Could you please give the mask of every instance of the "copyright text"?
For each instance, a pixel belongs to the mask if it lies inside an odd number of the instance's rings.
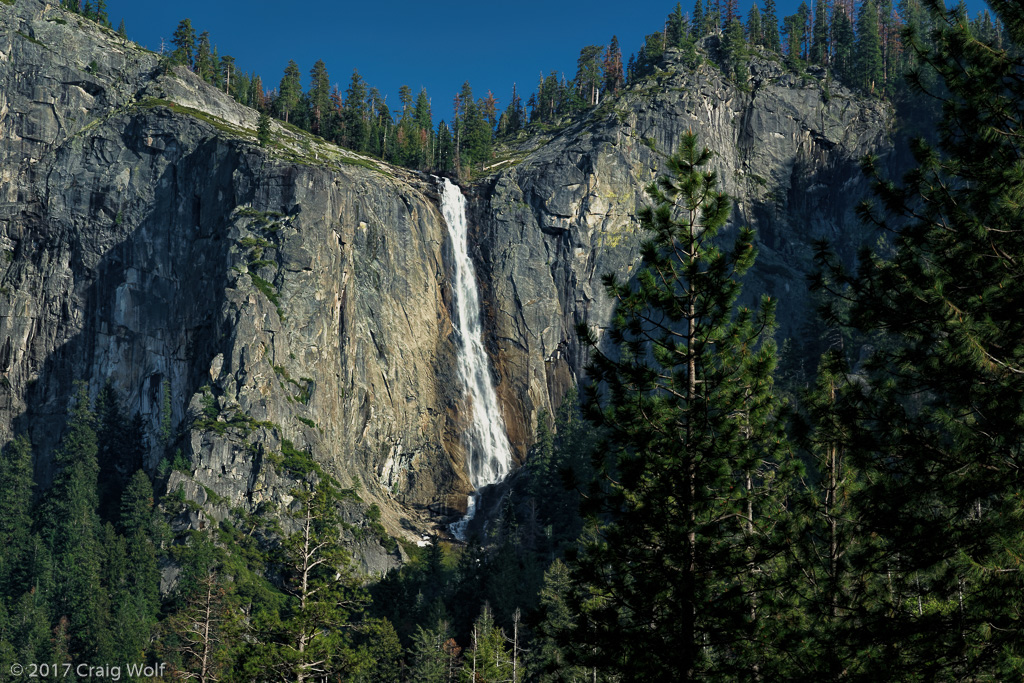
[[[166,663],[152,665],[146,664],[134,664],[116,665],[81,663],[77,664],[65,663],[39,663],[25,664],[15,663],[10,666],[10,674],[15,678],[38,679],[67,679],[90,678],[99,680],[120,681],[123,676],[134,678],[153,678],[165,675]]]

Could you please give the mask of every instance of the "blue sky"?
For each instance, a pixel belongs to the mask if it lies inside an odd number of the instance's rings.
[[[115,28],[123,17],[130,37],[150,49],[158,51],[162,37],[168,46],[178,21],[188,17],[198,32],[208,30],[220,53],[233,55],[239,68],[261,74],[266,88],[277,86],[289,59],[295,59],[308,84],[308,73],[317,58],[325,61],[332,83],[345,90],[354,68],[397,109],[399,86],[408,84],[415,94],[425,86],[432,100],[434,121],[450,118],[452,99],[464,81],[469,81],[477,98],[492,89],[503,109],[516,81],[524,99],[535,90],[539,74],[557,70],[572,78],[580,48],[589,44],[605,45],[617,34],[625,59],[640,48],[645,35],[660,29],[676,2],[669,0],[640,0],[609,2],[605,0],[517,0],[505,2],[453,0],[437,2],[398,0],[369,2],[348,0],[289,2],[262,0],[177,0],[173,2],[139,2],[135,0],[107,0],[109,17]],[[779,17],[795,12],[800,0],[777,0]],[[985,7],[983,0],[967,0],[972,15]],[[750,8],[750,0],[739,2],[745,17]],[[692,10],[693,0],[682,3],[684,13]]]

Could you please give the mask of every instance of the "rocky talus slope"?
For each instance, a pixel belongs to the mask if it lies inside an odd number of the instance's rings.
[[[347,152],[276,122],[269,147],[256,144],[257,113],[112,32],[39,0],[3,1],[0,13],[0,442],[27,430],[37,451],[37,477],[45,486],[75,380],[87,381],[93,396],[107,380],[147,424],[150,469],[164,451],[179,449],[191,466],[170,478],[207,511],[181,523],[198,526],[230,509],[289,502],[288,453],[305,453],[348,487],[360,482],[364,503],[380,502],[389,532],[410,534],[427,523],[426,509],[464,504],[467,487],[460,436],[466,427],[451,325],[450,249],[433,185],[423,177]],[[888,143],[889,115],[885,107],[811,78],[795,77],[768,60],[754,60],[751,80],[740,89],[710,64],[685,70],[670,53],[662,71],[640,82],[534,150],[517,154],[471,188],[471,233],[488,323],[488,343],[509,433],[520,460],[527,454],[540,409],[553,409],[580,372],[583,361],[573,328],[581,320],[601,328],[611,313],[599,281],[606,270],[628,276],[638,261],[637,205],[682,133],[692,127],[713,150],[725,188],[739,199],[734,219],[759,229],[762,253],[747,290],[776,292],[781,301],[781,335],[795,335],[809,305],[803,282],[813,238],[825,236],[847,245],[857,242],[852,203],[865,192],[855,159]],[[382,570],[393,560],[368,548],[364,567]]]

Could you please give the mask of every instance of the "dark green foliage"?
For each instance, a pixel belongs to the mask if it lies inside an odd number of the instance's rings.
[[[456,156],[458,163],[471,167],[475,165],[483,166],[492,156],[492,131],[484,115],[484,111],[481,103],[474,100],[470,84],[465,82],[457,99],[458,107],[456,122]]]
[[[359,649],[358,661],[355,665],[353,675],[348,679],[356,683],[398,683],[403,680],[402,673],[402,664],[403,648],[393,625],[387,619],[369,618],[359,625],[355,638],[356,645]]]
[[[663,33],[658,32],[646,36],[644,45],[636,61],[634,68],[634,78],[639,79],[654,73],[655,66],[661,62],[665,46]]]
[[[833,65],[837,76],[848,83],[853,81],[856,75],[855,44],[855,39],[852,20],[841,7],[837,7],[833,15],[833,20],[831,29],[833,49]]]
[[[672,13],[670,13],[666,21],[665,36],[666,46],[678,48],[682,45],[683,39],[689,32],[689,28],[686,17],[683,14],[681,4],[677,3]]]
[[[97,447],[94,415],[90,407],[86,384],[79,382],[68,422],[68,427],[54,458],[59,471],[53,486],[47,494],[45,508],[47,524],[43,534],[54,562],[52,615],[55,622],[67,619],[62,632],[66,634],[68,647],[84,654],[94,654],[97,643],[98,627],[104,622],[100,578],[100,559],[103,555],[100,543]]]
[[[691,22],[690,29],[693,37],[698,39],[704,37],[707,28],[704,17],[703,0],[696,0]]]
[[[261,111],[259,115],[257,133],[257,139],[260,147],[266,147],[270,142],[272,133],[271,132],[270,116],[265,111]]]
[[[808,473],[799,492],[790,500],[793,511],[791,538],[801,540],[794,544],[787,571],[796,607],[776,634],[784,641],[789,655],[777,672],[780,678],[792,680],[841,680],[844,675],[857,671],[861,660],[870,656],[850,644],[857,641],[845,629],[857,629],[856,620],[851,618],[855,606],[881,587],[877,574],[854,567],[853,558],[871,539],[861,537],[852,501],[859,493],[861,482],[850,461],[848,450],[850,431],[847,424],[855,408],[851,395],[851,373],[838,345],[822,355],[815,385],[801,397],[806,419],[797,420],[795,428],[808,468]]]
[[[726,29],[723,44],[724,60],[723,71],[741,87],[745,87],[748,74],[747,63],[747,45],[743,26],[737,18],[728,24]]]
[[[34,483],[31,445],[27,437],[21,435],[5,446],[0,454],[0,595],[16,596],[29,588],[27,558],[32,546],[32,519],[31,515]]]
[[[853,304],[848,321],[873,336],[875,350],[865,368],[867,387],[854,395],[858,411],[848,443],[852,460],[863,474],[864,488],[857,501],[862,532],[878,541],[858,555],[857,562],[883,575],[887,589],[871,595],[858,622],[859,650],[873,654],[862,662],[869,676],[1009,680],[1024,673],[1020,615],[1024,590],[1020,568],[1024,487],[1020,466],[1024,431],[1022,368],[1024,329],[1018,306],[1024,295],[1022,211],[1021,151],[1015,140],[1024,126],[1024,90],[1018,77],[1024,67],[1020,57],[979,42],[954,11],[947,15],[939,3],[929,3],[938,30],[932,34],[933,49],[913,41],[920,58],[938,74],[947,91],[934,93],[944,99],[936,147],[920,140],[912,147],[917,166],[898,183],[881,178],[876,160],[867,160],[866,169],[876,180],[877,206],[866,206],[862,214],[892,237],[878,252],[863,252],[857,276],[848,276],[831,261],[827,265]],[[1010,32],[1019,46],[1024,39],[1024,31]],[[1015,6],[1007,19],[1020,17]]]
[[[200,681],[220,680],[230,665],[230,637],[238,637],[239,625],[231,612],[231,591],[222,577],[220,568],[216,565],[211,565],[204,574],[199,576],[193,588],[186,594],[181,607],[167,622],[168,629],[173,636],[173,651],[177,653],[179,659],[175,667],[176,673],[181,676],[188,675]]]
[[[810,63],[824,66],[828,64],[829,50],[829,28],[827,12],[827,0],[815,0],[814,18],[809,59]]]
[[[99,487],[101,521],[115,522],[118,517],[122,492],[131,473],[141,468],[147,447],[143,419],[137,414],[131,419],[126,418],[113,386],[108,382],[97,395],[96,404],[98,460],[100,466]]]
[[[581,326],[580,333],[592,351],[588,414],[607,433],[597,483],[587,494],[593,517],[574,568],[574,577],[587,597],[575,603],[585,611],[574,638],[585,645],[585,660],[603,669],[649,680],[701,680],[753,671],[765,655],[763,646],[752,647],[765,626],[757,617],[758,596],[773,573],[772,528],[783,514],[776,489],[785,478],[777,469],[791,465],[779,418],[780,407],[771,392],[776,346],[764,332],[771,329],[774,303],[764,296],[759,312],[735,308],[740,276],[754,261],[753,232],[744,228],[726,251],[713,241],[730,214],[732,200],[716,190],[717,175],[705,169],[713,153],[698,148],[695,136],[689,133],[667,164],[670,173],[647,188],[654,205],[639,212],[642,226],[652,234],[642,247],[643,264],[632,283],[621,283],[613,276],[604,277],[607,292],[617,303],[609,339],[615,354],[603,353],[589,329]]]
[[[418,626],[412,640],[410,679],[422,683],[449,683],[456,669],[453,661],[457,655],[457,646],[452,638],[448,622],[441,619],[434,627],[428,629]]]
[[[110,23],[105,0],[97,0],[95,9],[91,18],[103,26],[110,28]]]
[[[217,70],[224,84],[224,89],[225,93],[230,93],[232,84],[236,81],[235,70],[235,58],[229,55],[225,55],[221,57]],[[238,98],[237,93],[235,93],[236,100]],[[214,84],[219,85],[219,82]]]
[[[479,616],[473,625],[470,638],[470,643],[464,654],[462,674],[464,680],[474,682],[498,683],[511,680],[514,666],[513,656],[506,644],[506,637],[502,630],[494,623],[494,618],[489,605],[484,603]]]
[[[578,57],[575,84],[578,94],[587,106],[593,106],[599,103],[602,82],[601,57],[603,50],[602,46],[592,45],[582,48]]]
[[[881,89],[884,83],[884,74],[877,6],[874,0],[868,0],[861,8],[857,24],[857,39],[854,58],[856,65],[856,73],[857,85],[866,92],[872,94]]]
[[[172,427],[173,413],[171,403],[171,387],[170,380],[165,378],[161,383],[161,398],[160,421],[160,444],[166,449],[170,444],[172,436]]]
[[[451,130],[446,122],[443,120],[438,123],[437,140],[437,155],[435,164],[435,168],[442,172],[453,172],[455,169],[455,159],[454,142]]]
[[[527,468],[530,474],[530,493],[535,501],[537,522],[544,531],[545,538],[554,547],[574,543],[582,530],[582,520],[579,514],[579,492],[594,478],[589,456],[596,442],[592,427],[582,419],[577,392],[574,387],[564,398],[556,416],[554,434],[548,424],[549,418],[545,412],[538,416],[538,440],[531,452]]]
[[[297,529],[282,538],[274,562],[282,578],[282,589],[287,596],[279,610],[266,614],[257,625],[257,637],[246,665],[252,673],[265,669],[283,680],[300,681],[350,673],[357,669],[358,662],[347,627],[352,616],[362,610],[366,600],[358,578],[353,574],[348,555],[340,544],[338,514],[333,484],[322,480],[319,484],[303,483],[293,493],[295,501],[285,513]]]
[[[369,141],[370,131],[368,125],[370,110],[366,101],[367,92],[365,83],[358,71],[354,70],[346,93],[342,115],[343,134],[342,139],[343,143],[350,148],[359,151],[365,149]]]
[[[793,69],[803,69],[804,63],[802,49],[805,37],[805,26],[804,17],[799,14],[786,16],[783,21],[784,27],[783,32],[786,38],[786,47],[785,51],[787,63]]]
[[[195,55],[195,71],[198,76],[206,82],[216,84],[216,62],[213,54],[211,50],[210,36],[208,31],[203,31],[198,38]]]
[[[753,46],[761,46],[765,44],[765,35],[760,12],[756,3],[753,3],[748,16],[747,29],[747,34],[749,42]]]
[[[172,37],[172,43],[176,48],[171,54],[171,62],[176,65],[180,65],[192,68],[194,64],[195,45],[196,35],[190,20],[186,18],[180,22]]]
[[[770,50],[777,52],[781,52],[781,45],[778,28],[779,24],[775,0],[764,0],[764,10],[762,23],[764,28],[764,40],[763,45]]]
[[[290,116],[298,106],[302,94],[301,85],[301,73],[294,60],[290,60],[279,85],[279,91],[276,103],[278,113],[283,115],[284,121],[288,122]]]
[[[528,660],[530,674],[533,679],[544,683],[561,681],[586,680],[588,671],[571,663],[567,651],[572,650],[575,643],[574,633],[577,619],[568,599],[573,587],[568,567],[560,560],[556,559],[545,572],[544,583],[539,595],[540,606],[536,637],[532,645],[531,655]]]
[[[326,66],[322,60],[318,60],[310,71],[311,84],[307,99],[311,110],[310,115],[312,132],[323,135],[329,127],[328,117],[333,113],[330,101],[330,81]]]

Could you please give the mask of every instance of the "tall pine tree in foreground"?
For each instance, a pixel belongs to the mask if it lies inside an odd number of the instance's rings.
[[[774,575],[769,526],[783,514],[774,490],[778,463],[789,458],[771,382],[777,358],[771,337],[774,303],[765,295],[758,310],[737,307],[741,276],[755,260],[753,231],[742,228],[728,249],[720,249],[716,237],[730,214],[732,199],[716,190],[717,174],[707,169],[713,152],[698,147],[695,134],[685,134],[678,152],[666,161],[670,173],[647,188],[655,206],[640,210],[641,225],[652,234],[642,247],[643,264],[630,284],[606,275],[605,288],[618,304],[608,337],[611,348],[603,347],[585,325],[579,332],[592,351],[587,413],[608,435],[596,489],[590,492],[592,524],[574,564],[574,577],[584,590],[584,618],[572,634],[592,655],[583,663],[636,680],[706,681],[709,677],[757,676],[763,668],[765,623],[759,616]]]
[[[254,629],[255,656],[246,663],[250,668],[249,674],[284,681],[303,681],[346,676],[359,666],[351,638],[351,617],[363,609],[366,599],[352,568],[350,557],[341,544],[336,484],[327,478],[318,482],[306,480],[291,492],[295,501],[286,512],[285,523],[296,529],[281,538],[276,558],[283,591],[287,597],[280,610]]]
[[[849,322],[874,336],[876,350],[866,368],[870,388],[859,396],[862,415],[851,431],[851,454],[865,481],[858,508],[867,532],[880,542],[855,560],[885,579],[885,589],[862,603],[849,632],[862,639],[857,650],[871,656],[859,664],[868,677],[932,680],[1019,680],[1024,671],[1024,318],[1020,315],[1024,292],[1024,158],[1019,142],[1024,128],[1024,60],[1019,55],[978,41],[956,11],[946,14],[940,2],[928,0],[936,25],[930,50],[912,40],[922,62],[934,68],[946,87],[936,146],[919,140],[912,148],[918,165],[899,184],[879,178],[873,159],[865,168],[875,176],[879,207],[865,207],[864,215],[892,236],[883,253],[863,252],[856,277],[843,276],[853,303]],[[1016,46],[1024,45],[1024,28],[1016,3],[994,2]]]

